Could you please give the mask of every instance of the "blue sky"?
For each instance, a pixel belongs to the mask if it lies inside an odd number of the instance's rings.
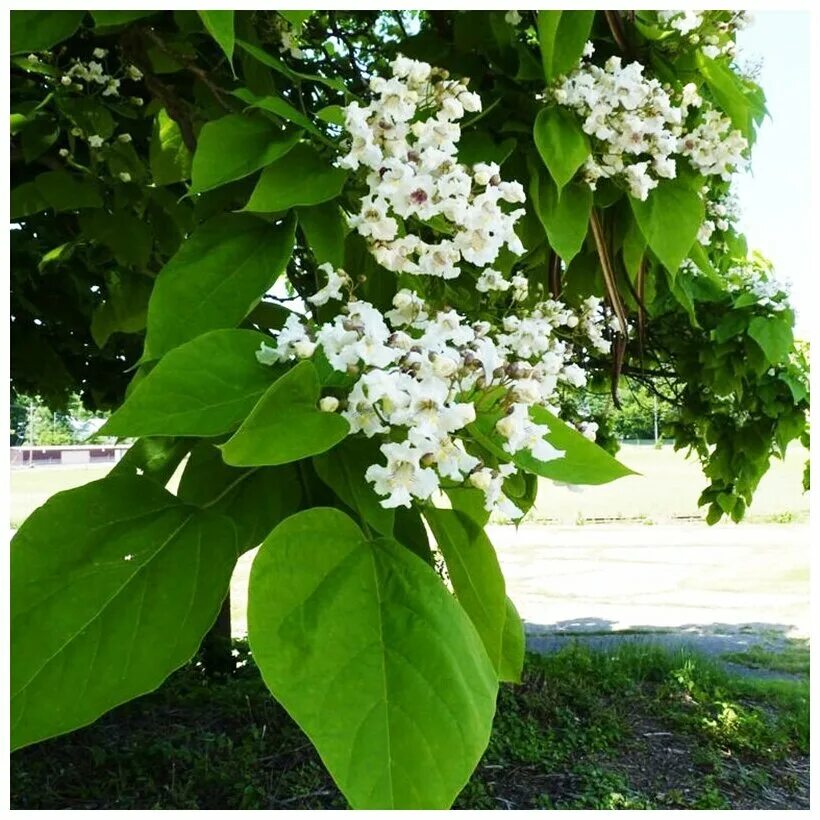
[[[812,276],[809,246],[812,240],[811,211],[811,149],[810,14],[805,11],[762,12],[754,12],[754,24],[738,34],[739,60],[762,56],[763,68],[758,81],[766,94],[770,118],[762,124],[752,155],[751,172],[737,177],[736,186],[742,212],[740,227],[747,237],[751,249],[757,249],[774,262],[778,275],[792,281],[792,300],[797,309],[797,335],[807,339],[812,318]]]

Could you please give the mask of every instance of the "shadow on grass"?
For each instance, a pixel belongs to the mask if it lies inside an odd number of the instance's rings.
[[[758,681],[736,677],[702,654],[645,643],[627,643],[602,652],[573,641],[552,655],[528,655],[522,684],[501,687],[493,734],[485,754],[455,808],[808,808],[808,681]],[[11,765],[12,808],[34,809],[234,809],[304,809],[345,808],[345,803],[306,737],[267,692],[244,643],[236,643],[239,667],[229,679],[208,681],[194,663],[174,674],[157,692],[114,710],[92,726],[15,753]]]

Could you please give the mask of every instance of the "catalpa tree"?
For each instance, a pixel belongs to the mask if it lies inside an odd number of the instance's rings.
[[[249,581],[249,644],[268,687],[311,739],[337,784],[354,808],[445,808],[451,805],[487,746],[499,683],[520,679],[525,635],[484,527],[491,517],[518,522],[535,501],[539,477],[570,484],[603,484],[631,472],[611,455],[605,417],[593,413],[590,397],[633,379],[676,405],[675,444],[693,449],[705,464],[707,519],[741,518],[771,458],[806,433],[806,362],[794,349],[789,298],[764,258],[749,254],[737,229],[731,175],[746,164],[765,109],[762,91],[735,63],[735,31],[747,21],[739,12],[245,12],[13,12],[12,18],[13,385],[57,402],[79,384],[89,404],[116,408],[103,433],[137,441],[106,478],[54,496],[28,519],[12,541],[12,736],[15,749],[87,724],[120,703],[152,690],[195,654],[225,600],[236,557],[260,544]],[[165,485],[184,462],[176,495]]]

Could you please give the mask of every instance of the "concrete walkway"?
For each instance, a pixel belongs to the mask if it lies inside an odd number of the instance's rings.
[[[532,633],[605,632],[620,630],[670,630],[711,633],[728,631],[807,637],[809,633],[809,526],[803,525],[719,525],[714,527],[698,523],[682,525],[594,525],[570,527],[521,526],[517,531],[510,527],[489,527],[489,534],[499,553],[509,593]]]
[[[715,527],[695,523],[682,525],[594,525],[561,527],[539,524],[488,527],[488,533],[498,552],[509,594],[526,623],[529,647],[536,651],[554,651],[574,638],[605,647],[614,640],[650,640],[672,646],[690,646],[715,655],[763,644],[775,651],[789,637],[809,637],[809,529],[807,525],[719,525]],[[246,633],[245,603],[248,573],[255,551],[242,557],[233,581],[232,608],[234,631],[238,636]]]

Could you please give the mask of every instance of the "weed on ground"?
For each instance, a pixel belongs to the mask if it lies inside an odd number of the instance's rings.
[[[735,677],[711,661],[692,654],[639,645],[625,645],[607,653],[573,645],[549,656],[528,655],[521,685],[503,685],[489,747],[454,807],[483,809],[808,808],[808,680],[759,680]],[[236,643],[239,667],[230,679],[208,679],[194,663],[177,672],[156,692],[116,709],[91,726],[15,753],[11,760],[12,809],[304,809],[345,808],[345,803],[306,737],[267,692],[244,642]]]

